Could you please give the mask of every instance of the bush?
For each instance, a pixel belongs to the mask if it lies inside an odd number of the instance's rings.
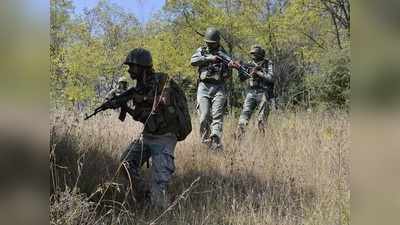
[[[341,108],[348,109],[350,102],[350,77],[351,73],[350,68],[350,57],[349,50],[341,50],[335,51],[333,50],[328,52],[321,61],[321,67],[317,74],[310,74],[305,77],[305,89],[307,90],[309,97],[310,105],[314,107],[320,107],[322,106],[330,108]]]

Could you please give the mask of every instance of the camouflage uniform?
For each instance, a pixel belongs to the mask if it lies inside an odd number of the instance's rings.
[[[253,72],[253,76],[250,78],[248,78],[248,88],[242,111],[239,119],[239,123],[238,128],[241,135],[244,131],[244,128],[247,126],[253,112],[257,107],[257,121],[258,127],[260,131],[264,131],[266,123],[270,110],[270,100],[273,94],[273,83],[272,68],[272,64],[268,59],[264,59],[265,53],[261,55],[262,59],[250,61],[246,66],[249,71],[249,73]],[[242,74],[238,73],[243,82],[246,78]],[[262,47],[257,46],[253,46],[252,50],[253,49]]]
[[[135,108],[128,111],[134,120],[140,121],[144,124],[144,128],[142,136],[131,143],[121,157],[124,166],[128,172],[129,178],[133,181],[133,185],[136,193],[145,191],[140,189],[143,187],[143,181],[140,176],[140,169],[145,162],[152,158],[152,177],[151,182],[150,197],[152,205],[156,207],[165,208],[168,203],[167,194],[166,192],[168,183],[175,170],[174,157],[174,151],[177,141],[175,124],[177,123],[176,119],[173,115],[174,109],[169,100],[168,89],[165,83],[167,75],[151,72],[143,77],[141,75],[131,73],[131,66],[135,65],[151,67],[151,55],[147,50],[141,49],[135,49],[128,56],[125,64],[131,65],[129,71],[132,78],[137,79],[137,84],[136,89],[142,97],[135,99]],[[150,54],[150,62],[145,60],[146,63],[137,62],[138,59],[149,58]],[[159,96],[159,104],[153,104],[154,96]]]
[[[152,161],[151,174],[151,182],[150,197],[152,205],[162,208],[165,208],[168,204],[167,194],[166,192],[168,184],[175,170],[174,155],[174,151],[177,141],[176,136],[172,133],[167,133],[160,135],[153,135],[146,132],[141,138],[137,139],[131,143],[121,157],[125,167],[128,170],[137,192],[144,192],[144,182],[141,178],[140,173],[140,169],[143,165],[151,157]]]
[[[226,52],[219,46],[219,32],[213,28],[209,28],[206,33],[206,40],[207,45],[210,43],[216,43],[218,44],[216,48],[212,49],[208,46],[199,48],[191,58],[191,65],[198,67],[199,80],[197,94],[197,101],[199,109],[200,119],[200,131],[202,144],[210,141],[209,138],[211,138],[211,147],[217,149],[222,149],[221,141],[223,128],[223,120],[226,104],[226,97],[225,80],[228,78],[229,72],[227,65],[217,60],[213,59],[218,51]]]

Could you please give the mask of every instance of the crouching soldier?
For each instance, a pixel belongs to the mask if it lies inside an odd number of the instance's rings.
[[[272,62],[265,58],[265,51],[260,45],[255,45],[251,47],[250,54],[252,59],[246,66],[251,76],[250,78],[246,77],[239,73],[242,82],[247,79],[248,83],[247,92],[242,111],[239,120],[237,131],[237,137],[241,137],[244,133],[253,112],[257,109],[257,124],[260,131],[264,132],[267,120],[270,110],[270,100],[273,94],[273,85]]]
[[[122,155],[121,160],[125,169],[126,174],[131,182],[134,193],[143,193],[145,190],[137,190],[144,186],[144,182],[141,178],[140,173],[140,169],[145,162],[152,158],[150,197],[151,205],[157,208],[164,208],[168,205],[167,186],[175,170],[174,155],[174,151],[177,141],[183,140],[192,131],[191,122],[185,95],[184,93],[174,80],[170,79],[166,74],[154,72],[152,64],[152,57],[150,51],[140,48],[131,51],[126,58],[124,64],[129,66],[128,72],[131,78],[136,80],[136,90],[138,94],[133,97],[134,109],[128,107],[127,112],[131,115],[134,120],[139,121],[144,125],[143,132],[140,138],[133,141]]]

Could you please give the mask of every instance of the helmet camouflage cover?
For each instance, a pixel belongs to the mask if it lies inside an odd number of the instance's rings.
[[[124,64],[128,65],[130,64],[134,64],[146,67],[151,67],[152,65],[152,57],[150,51],[147,50],[142,48],[136,48],[129,52],[124,62]]]

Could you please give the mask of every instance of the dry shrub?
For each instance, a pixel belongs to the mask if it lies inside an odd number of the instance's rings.
[[[176,150],[176,172],[169,189],[173,199],[185,191],[196,178],[200,178],[188,195],[183,196],[173,209],[161,217],[157,224],[314,224],[349,224],[349,204],[350,194],[348,177],[349,173],[348,157],[349,153],[349,122],[347,113],[274,112],[269,119],[268,127],[265,134],[259,133],[253,124],[249,126],[246,135],[240,142],[232,137],[238,121],[230,116],[226,119],[224,127],[224,152],[217,153],[209,151],[199,143],[198,123],[194,120],[194,131],[186,140],[178,144]],[[141,125],[130,120],[123,123],[119,122],[116,113],[105,114],[88,121],[81,121],[81,116],[66,112],[57,112],[52,114],[51,135],[51,157],[50,164],[52,195],[51,208],[63,209],[60,199],[60,193],[73,193],[80,196],[85,196],[83,206],[93,204],[98,207],[77,208],[77,211],[89,210],[98,220],[87,221],[86,224],[101,224],[111,220],[115,224],[147,224],[160,214],[135,205],[134,201],[128,204],[115,179],[119,156],[126,147],[141,132]],[[58,212],[51,219],[52,224],[56,224]]]

